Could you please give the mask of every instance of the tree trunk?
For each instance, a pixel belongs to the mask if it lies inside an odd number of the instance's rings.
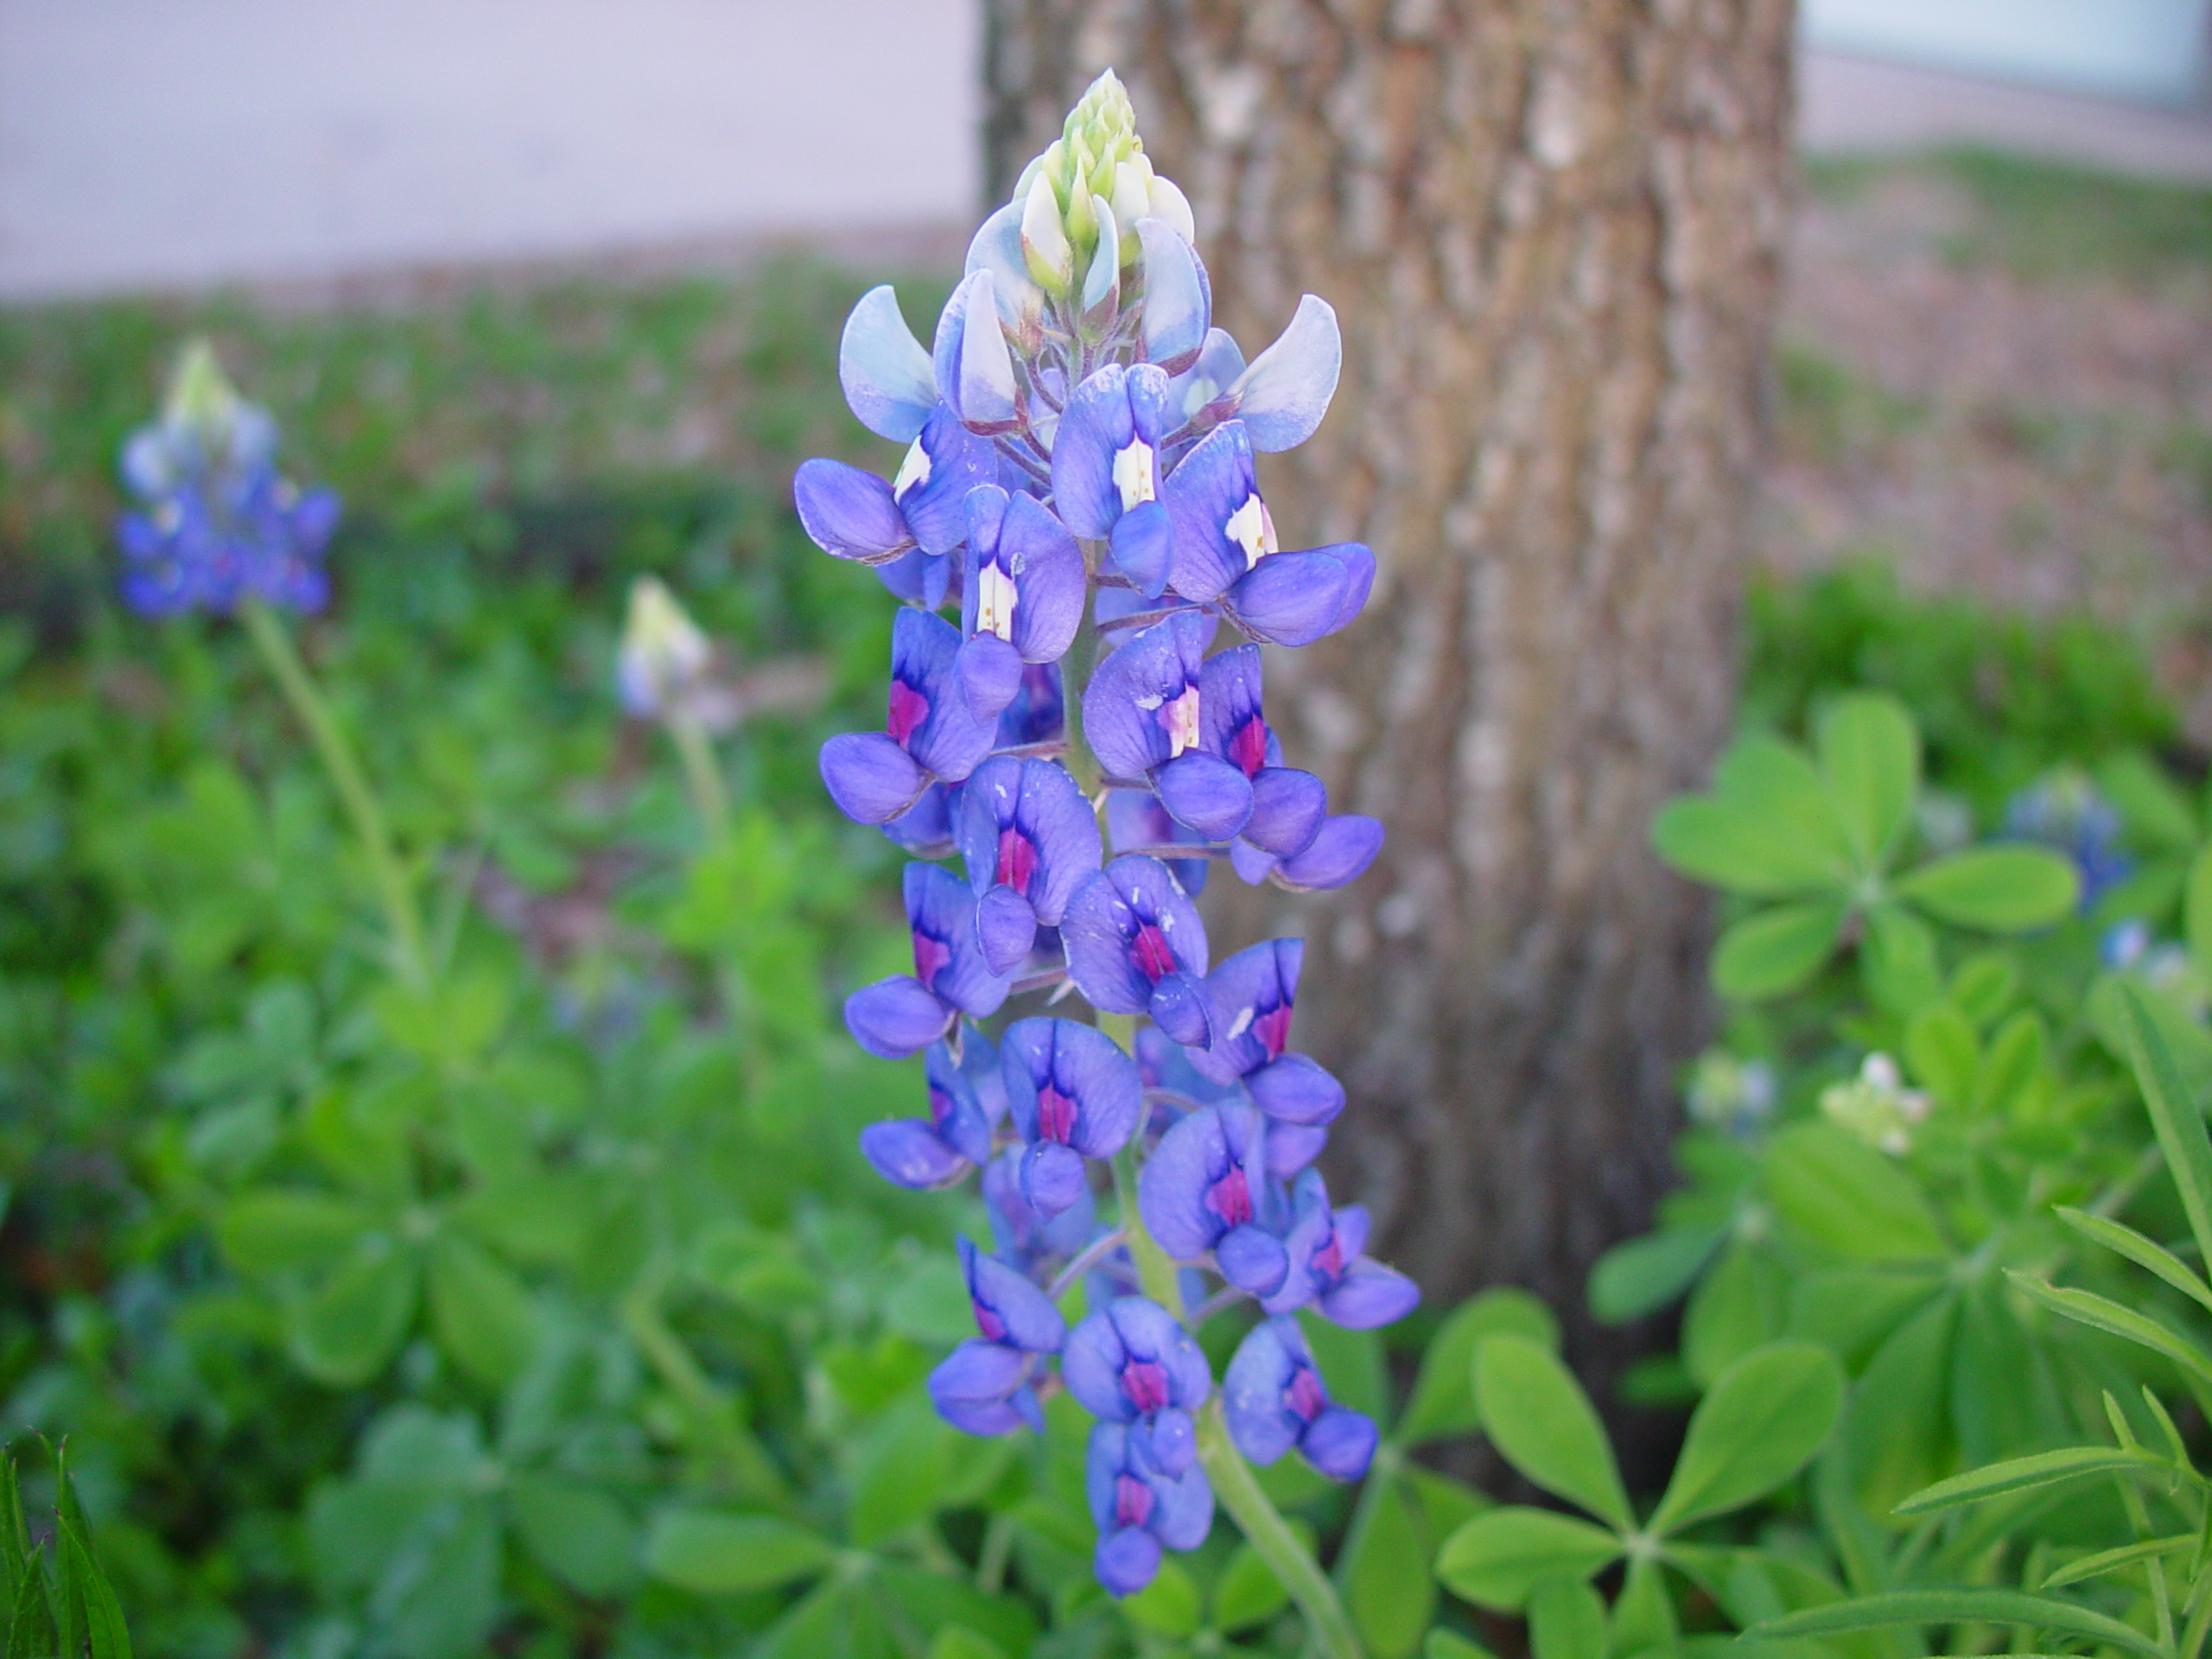
[[[1579,1311],[1587,1267],[1604,1247],[1643,1227],[1668,1173],[1675,1076],[1706,1034],[1707,907],[1650,855],[1647,826],[1669,794],[1700,782],[1731,722],[1738,591],[1762,426],[1760,396],[1787,199],[1790,0],[986,0],[987,171],[1000,193],[1097,70],[1111,65],[1128,85],[1149,155],[1192,200],[1223,325],[1255,352],[1310,290],[1334,302],[1344,329],[1344,381],[1317,438],[1262,471],[1285,546],[1366,540],[1382,567],[1365,617],[1340,637],[1269,662],[1269,708],[1291,760],[1325,776],[1335,806],[1381,817],[1390,838],[1375,868],[1340,895],[1249,893],[1223,872],[1209,891],[1224,950],[1268,931],[1306,933],[1299,1039],[1344,1077],[1351,1100],[1332,1158],[1332,1190],[1374,1206],[1381,1250],[1440,1299],[1512,1281]],[[1580,1357],[1611,1370],[1585,1327]]]

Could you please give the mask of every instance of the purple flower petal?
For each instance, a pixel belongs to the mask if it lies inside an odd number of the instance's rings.
[[[914,539],[893,499],[891,486],[878,476],[836,460],[819,458],[803,461],[793,477],[793,499],[802,526],[812,541],[833,556],[868,564],[882,564],[915,545]]]
[[[1308,1427],[1300,1446],[1301,1452],[1319,1472],[1340,1481],[1351,1482],[1362,1478],[1370,1466],[1378,1440],[1376,1423],[1365,1414],[1340,1405],[1330,1405]]]
[[[1021,688],[1024,664],[1014,646],[995,635],[987,633],[974,635],[963,643],[955,662],[959,687],[971,713],[980,721],[995,721]]]
[[[1072,980],[1091,1006],[1108,1013],[1151,1012],[1154,986],[1170,974],[1203,976],[1208,961],[1207,942],[1197,910],[1164,864],[1155,857],[1129,855],[1110,860],[1096,875],[1086,879],[1069,901],[1061,930]]]
[[[1205,645],[1203,624],[1196,614],[1179,613],[1135,632],[1101,660],[1083,695],[1084,733],[1108,774],[1135,780],[1179,754],[1198,741],[1202,700],[1199,679]]]
[[[1147,218],[1135,222],[1145,282],[1140,346],[1144,358],[1172,377],[1196,362],[1211,326],[1208,283],[1201,261],[1188,242],[1162,220]]]
[[[1147,500],[1118,517],[1109,536],[1111,566],[1135,584],[1138,592],[1148,600],[1158,600],[1166,589],[1173,557],[1173,524],[1165,507],[1156,500]]]
[[[1063,1381],[1075,1398],[1096,1416],[1118,1423],[1135,1422],[1169,1406],[1189,1411],[1202,1404],[1212,1384],[1204,1352],[1177,1319],[1157,1304],[1141,1296],[1120,1297],[1085,1316],[1070,1332],[1061,1351]]]
[[[1325,1145],[1328,1137],[1325,1128],[1318,1125],[1303,1125],[1273,1120],[1267,1140],[1266,1172],[1271,1181],[1287,1182],[1313,1163]]]
[[[966,884],[950,872],[934,865],[915,862],[904,868],[902,887],[913,947],[917,980],[947,1006],[979,1019],[996,1011],[1008,993],[1010,977],[990,970],[975,936],[974,899]]]
[[[1312,643],[1334,628],[1344,608],[1348,578],[1344,563],[1325,552],[1274,552],[1260,557],[1249,572],[1236,581],[1223,599],[1224,607],[1245,632],[1270,643],[1295,647]]]
[[[965,429],[946,404],[936,404],[891,484],[893,496],[912,535],[924,551],[932,556],[945,555],[961,544],[968,531],[967,499],[974,488],[993,485],[998,472],[998,458],[992,442]]]
[[[1144,1589],[1156,1574],[1161,1560],[1161,1545],[1151,1533],[1138,1528],[1124,1528],[1100,1534],[1094,1553],[1094,1573],[1102,1586],[1118,1599]]]
[[[1092,373],[1071,393],[1054,436],[1052,465],[1053,505],[1071,533],[1090,540],[1107,537],[1125,509],[1115,474],[1116,456],[1137,439],[1128,391],[1128,371],[1120,364],[1109,364]]]
[[[952,816],[957,810],[957,790],[933,782],[924,790],[913,804],[880,826],[886,836],[918,858],[935,859],[947,856],[954,850]]]
[[[1230,389],[1237,416],[1249,429],[1253,447],[1262,453],[1291,449],[1312,435],[1329,407],[1341,372],[1341,340],[1333,308],[1313,295],[1302,296],[1291,322],[1281,336],[1255,359]]]
[[[958,1252],[979,1329],[987,1339],[1031,1353],[1057,1353],[1065,1342],[1067,1327],[1064,1318],[1041,1289],[1020,1270],[979,1250],[963,1236],[957,1240]]]
[[[1275,1122],[1319,1128],[1334,1121],[1346,1101],[1342,1085],[1332,1075],[1306,1055],[1292,1052],[1249,1072],[1243,1080],[1255,1103]]]
[[[1268,1318],[1253,1327],[1243,1338],[1224,1372],[1222,1385],[1223,1412],[1233,1443],[1247,1459],[1262,1465],[1273,1464],[1296,1444],[1303,1425],[1297,1415],[1286,1408],[1285,1397],[1298,1365],[1285,1340],[1285,1326],[1297,1339],[1300,1352],[1304,1348],[1302,1334],[1297,1332],[1294,1321]]]
[[[896,1119],[870,1123],[863,1128],[858,1139],[861,1152],[879,1173],[895,1184],[915,1191],[943,1187],[959,1179],[972,1166],[969,1160],[920,1119]]]
[[[1409,1278],[1390,1268],[1363,1257],[1356,1260],[1335,1285],[1315,1297],[1319,1313],[1333,1323],[1348,1328],[1363,1329],[1390,1324],[1410,1312],[1420,1302],[1419,1288]]]
[[[1241,832],[1247,841],[1279,858],[1294,857],[1312,844],[1326,817],[1326,790],[1316,776],[1302,770],[1281,766],[1266,766],[1252,778],[1253,809]]]
[[[1093,1027],[1059,1018],[1032,1017],[1014,1021],[1004,1033],[1000,1047],[1001,1069],[1014,1126],[1026,1142],[1060,1142],[1086,1158],[1109,1158],[1125,1144],[1140,1120],[1143,1089],[1134,1063],[1112,1039]]]
[[[1164,975],[1154,986],[1144,1011],[1165,1033],[1179,1043],[1202,1048],[1211,1045],[1216,1027],[1212,1005],[1202,980],[1178,971]]]
[[[1170,517],[1174,537],[1168,583],[1176,594],[1197,603],[1211,603],[1251,568],[1251,551],[1238,537],[1248,531],[1256,537],[1261,514],[1249,439],[1241,423],[1231,420],[1202,440],[1185,454],[1161,490],[1160,499]]]
[[[1288,1273],[1288,1259],[1282,1242],[1259,1227],[1248,1224],[1228,1230],[1216,1243],[1215,1255],[1218,1269],[1228,1282],[1258,1297],[1279,1292]]]
[[[987,435],[1013,430],[1021,423],[1021,396],[1007,339],[1000,327],[994,272],[987,268],[970,272],[955,291],[941,315],[933,354],[933,370],[938,394],[970,430]]]
[[[841,340],[838,375],[849,404],[863,426],[877,435],[898,442],[909,442],[918,435],[937,398],[931,359],[906,324],[892,287],[883,284],[864,295],[849,316]]]
[[[977,940],[986,961],[994,972],[1014,974],[1028,956],[1035,941],[1039,920],[1030,901],[1009,886],[1001,885],[988,888],[977,901],[976,925]]]
[[[1039,1141],[1023,1148],[1018,1168],[1020,1190],[1025,1199],[1038,1214],[1049,1219],[1071,1208],[1088,1192],[1088,1169],[1081,1154],[1070,1146],[1056,1141]]]
[[[1346,885],[1363,873],[1382,848],[1384,830],[1379,821],[1365,815],[1346,814],[1327,817],[1306,849],[1295,857],[1281,861],[1272,872],[1272,880],[1293,891],[1332,890]]]
[[[855,822],[878,825],[899,817],[915,805],[929,781],[928,776],[905,749],[886,734],[879,733],[840,734],[825,741],[819,753],[818,768],[824,787],[840,810]]]
[[[1265,1121],[1251,1105],[1226,1102],[1194,1111],[1171,1128],[1140,1171],[1137,1192],[1140,1216],[1159,1245],[1179,1262],[1203,1257],[1228,1230],[1255,1219],[1263,1197]]]
[[[1154,769],[1150,779],[1171,817],[1211,841],[1228,840],[1243,829],[1253,810],[1254,790],[1251,781],[1233,764],[1204,750],[1192,747]]]
[[[889,976],[850,994],[844,1005],[843,1015],[849,1032],[862,1049],[880,1058],[899,1059],[920,1051],[946,1033],[953,1017],[950,1011],[910,975]]]
[[[964,1339],[931,1370],[926,1384],[933,1403],[975,1406],[1002,1401],[1019,1386],[1028,1370],[1028,1357],[1016,1348],[980,1338]]]

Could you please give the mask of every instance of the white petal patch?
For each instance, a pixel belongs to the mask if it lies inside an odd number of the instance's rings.
[[[1122,512],[1128,512],[1138,505],[1155,499],[1155,477],[1156,458],[1151,447],[1138,438],[1116,454],[1113,465],[1113,478],[1120,493]]]
[[[1199,687],[1192,683],[1182,694],[1162,707],[1159,717],[1171,743],[1171,759],[1179,756],[1198,744],[1199,734]]]
[[[1224,527],[1228,536],[1244,550],[1248,569],[1255,565],[1261,558],[1279,550],[1272,521],[1260,496],[1255,492],[1229,518]]]
[[[893,491],[894,500],[902,502],[910,491],[926,484],[931,474],[931,461],[920,439],[917,438],[911,445],[893,480]]]
[[[1018,591],[1011,575],[995,561],[981,564],[976,582],[977,605],[976,627],[978,634],[988,632],[1010,642]]]

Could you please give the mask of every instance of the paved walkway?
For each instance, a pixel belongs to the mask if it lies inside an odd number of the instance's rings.
[[[868,239],[894,232],[948,234],[976,206],[977,18],[971,0],[0,0],[0,299],[250,282],[318,282],[414,270],[738,246],[788,234]],[[1805,133],[1821,148],[1883,148],[1965,137],[2179,176],[2212,179],[2212,124],[1815,53],[1805,65]]]

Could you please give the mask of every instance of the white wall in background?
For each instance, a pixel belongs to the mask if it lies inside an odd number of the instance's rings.
[[[0,0],[0,296],[179,285],[551,254],[726,234],[957,220],[971,215],[977,191],[976,9],[967,0]]]
[[[2005,79],[2018,79],[2107,97],[2183,101],[2203,89],[2211,0],[1802,0],[1802,27],[1808,42],[1828,49]]]

